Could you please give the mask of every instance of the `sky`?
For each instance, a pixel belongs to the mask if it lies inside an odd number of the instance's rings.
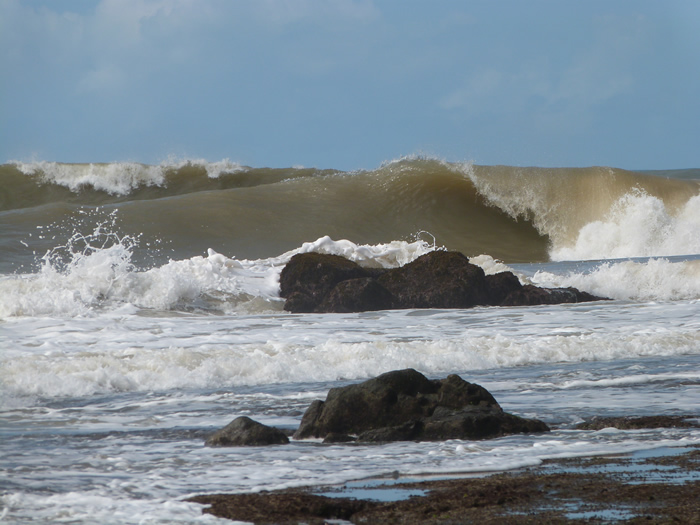
[[[423,155],[450,161],[523,166],[610,166],[629,169],[700,168],[700,8],[698,0],[527,0],[0,0],[0,162],[19,161],[99,162],[130,161],[153,164],[182,159],[228,160],[255,167],[300,166],[348,170],[371,169],[402,156]]]

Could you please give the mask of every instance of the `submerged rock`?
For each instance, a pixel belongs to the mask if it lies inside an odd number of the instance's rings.
[[[281,430],[264,425],[245,416],[242,416],[235,419],[224,428],[216,432],[206,440],[206,446],[259,446],[266,445],[285,444],[289,443],[289,439]]]
[[[512,272],[507,272],[486,276],[481,267],[471,264],[466,256],[458,252],[432,251],[399,268],[389,269],[376,269],[364,268],[341,256],[314,253],[296,254],[283,269],[280,276],[280,295],[286,299],[285,310],[295,313],[359,312],[392,309],[438,308],[468,308],[476,306],[511,306],[570,303],[599,300],[603,299],[572,288],[558,289],[539,288],[531,285],[523,286]]]
[[[501,303],[501,306],[524,306],[548,304],[553,304],[576,303],[594,301],[603,299],[574,288],[540,288],[533,285],[525,285],[507,295]]]
[[[595,417],[591,420],[577,425],[575,429],[582,430],[600,430],[606,428],[615,428],[623,430],[653,429],[656,428],[700,428],[700,423],[698,423],[698,416],[689,415],[677,416],[669,416],[659,415],[657,416],[649,416],[631,417],[627,416],[615,417]]]
[[[409,440],[482,439],[516,433],[549,431],[547,425],[541,421],[521,418],[504,412],[490,393],[481,386],[465,381],[455,374],[441,380],[430,380],[415,370],[408,369],[386,373],[362,383],[329,390],[326,401],[315,400],[304,415],[301,424],[294,437],[300,439],[313,437],[339,441],[341,436],[357,435],[359,441],[375,442]]]

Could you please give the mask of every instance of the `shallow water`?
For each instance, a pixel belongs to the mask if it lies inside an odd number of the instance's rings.
[[[697,304],[632,305],[621,302],[532,308],[389,312],[332,316],[273,314],[248,316],[115,316],[111,313],[71,322],[47,319],[10,320],[3,325],[3,340],[16,348],[3,359],[4,408],[0,450],[5,473],[2,502],[14,523],[36,523],[68,516],[76,522],[113,517],[118,508],[124,523],[135,522],[138,515],[148,519],[188,523],[199,520],[199,507],[181,500],[196,493],[267,490],[315,484],[334,484],[397,472],[404,476],[432,473],[487,472],[539,464],[542,459],[616,453],[700,443],[700,429],[681,429],[573,431],[574,424],[596,415],[680,415],[696,412],[700,394]],[[205,436],[243,414],[267,424],[294,429],[311,400],[324,397],[328,389],[393,368],[414,367],[435,378],[455,372],[491,391],[506,411],[542,419],[555,428],[551,433],[472,442],[323,445],[316,440],[294,441],[288,446],[221,449],[203,447]]]

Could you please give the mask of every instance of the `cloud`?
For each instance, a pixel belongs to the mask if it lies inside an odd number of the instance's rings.
[[[587,113],[615,98],[630,93],[639,79],[636,67],[646,43],[647,21],[637,16],[627,18],[610,16],[593,19],[591,35],[561,63],[557,63],[556,51],[536,46],[528,47],[527,56],[519,56],[520,50],[513,50],[515,59],[497,67],[491,66],[478,69],[463,80],[463,84],[440,98],[437,104],[443,109],[453,111],[457,110],[467,115],[508,115],[525,112],[531,113],[533,120],[543,126],[575,128],[570,119],[585,120]]]

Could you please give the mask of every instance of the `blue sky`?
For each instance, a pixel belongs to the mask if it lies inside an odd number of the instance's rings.
[[[64,162],[136,161],[155,164],[168,159],[227,159],[256,167],[310,166],[351,170],[376,167],[384,161],[415,154],[486,164],[557,166],[606,165],[631,169],[700,168],[700,3],[696,0],[564,1],[372,0],[0,0],[0,161],[52,160]]]

